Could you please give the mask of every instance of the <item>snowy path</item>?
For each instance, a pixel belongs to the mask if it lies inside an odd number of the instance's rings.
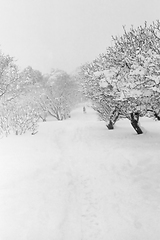
[[[148,164],[151,160],[145,155],[138,164],[135,158],[131,155],[130,148],[127,157],[126,139],[114,139],[114,144],[110,143],[107,138],[106,144],[104,140],[106,132],[102,133],[103,129],[101,123],[96,123],[99,127],[95,128],[95,122],[89,120],[86,116],[78,122],[71,122],[67,128],[65,133],[61,139],[60,145],[64,156],[68,157],[69,169],[71,176],[72,199],[70,204],[73,211],[70,211],[70,225],[66,229],[70,231],[67,240],[72,239],[92,240],[111,239],[115,240],[122,239],[154,239],[155,233],[155,240],[160,236],[160,231],[158,225],[160,226],[160,177],[155,179],[150,171],[149,167],[153,167],[153,173],[158,166],[157,172],[159,173],[160,165],[155,166]],[[74,213],[74,221],[71,221]],[[77,228],[73,223],[75,220]],[[85,123],[81,121],[87,120]],[[155,232],[152,231],[155,227]]]
[[[43,240],[148,240],[156,240],[160,239],[160,156],[159,144],[160,136],[156,132],[141,136],[135,135],[131,128],[122,122],[120,127],[113,131],[108,131],[105,127],[103,122],[97,121],[97,117],[93,110],[88,107],[87,114],[83,114],[79,108],[74,111],[70,120],[63,122],[50,122],[45,125],[41,126],[39,133],[33,137],[27,136],[2,140],[3,154],[5,162],[1,163],[0,206],[0,240],[30,240],[34,239]],[[25,146],[26,138],[29,140]],[[23,151],[18,151],[20,146]],[[14,155],[14,160],[9,157]],[[8,145],[10,149],[8,153]],[[32,149],[31,153],[28,149]]]

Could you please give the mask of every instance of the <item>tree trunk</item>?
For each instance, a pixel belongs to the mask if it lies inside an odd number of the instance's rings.
[[[109,120],[109,124],[107,125],[106,125],[109,130],[113,130],[114,128],[114,126],[120,114],[119,110],[118,110],[116,107],[110,116]]]
[[[110,130],[114,129],[114,123],[110,120],[109,119],[109,123],[110,124],[106,125],[109,130]]]
[[[134,129],[137,133],[138,134],[142,134],[143,133],[141,129],[138,124],[139,118],[139,113],[137,112],[135,113],[131,113],[131,124]]]
[[[160,117],[155,111],[154,113],[154,117],[159,121],[160,121]]]
[[[154,117],[159,121],[160,121],[160,116],[153,110],[149,110],[151,109],[147,110],[148,111],[153,112]]]

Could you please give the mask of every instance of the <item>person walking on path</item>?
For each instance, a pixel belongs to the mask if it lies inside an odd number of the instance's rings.
[[[86,113],[86,109],[84,105],[83,108],[83,113]]]

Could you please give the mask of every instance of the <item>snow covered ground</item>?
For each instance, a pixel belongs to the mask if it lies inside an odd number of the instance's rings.
[[[141,124],[145,130],[144,134],[138,136],[134,131],[127,120],[122,120],[117,123],[115,130],[109,131],[105,126],[105,122],[99,121],[96,114],[91,108],[87,107],[87,113],[83,115],[82,106],[80,106],[72,112],[72,117],[68,120],[60,122],[51,122],[40,123],[39,132],[35,135],[11,136],[0,140],[0,240],[152,240],[160,240],[160,234],[160,123],[149,119],[142,119]]]

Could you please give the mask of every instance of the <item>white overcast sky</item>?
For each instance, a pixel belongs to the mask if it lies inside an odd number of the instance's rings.
[[[111,35],[121,35],[123,31],[121,26],[125,25],[127,29],[132,25],[136,27],[143,24],[146,20],[149,24],[160,18],[160,0],[0,0],[0,48],[3,53],[11,55],[17,59],[17,64],[22,68],[29,66],[29,65],[43,73],[49,73],[51,68],[62,69],[69,73],[73,71],[80,65],[97,57],[100,53],[105,52],[106,48],[111,45]]]

